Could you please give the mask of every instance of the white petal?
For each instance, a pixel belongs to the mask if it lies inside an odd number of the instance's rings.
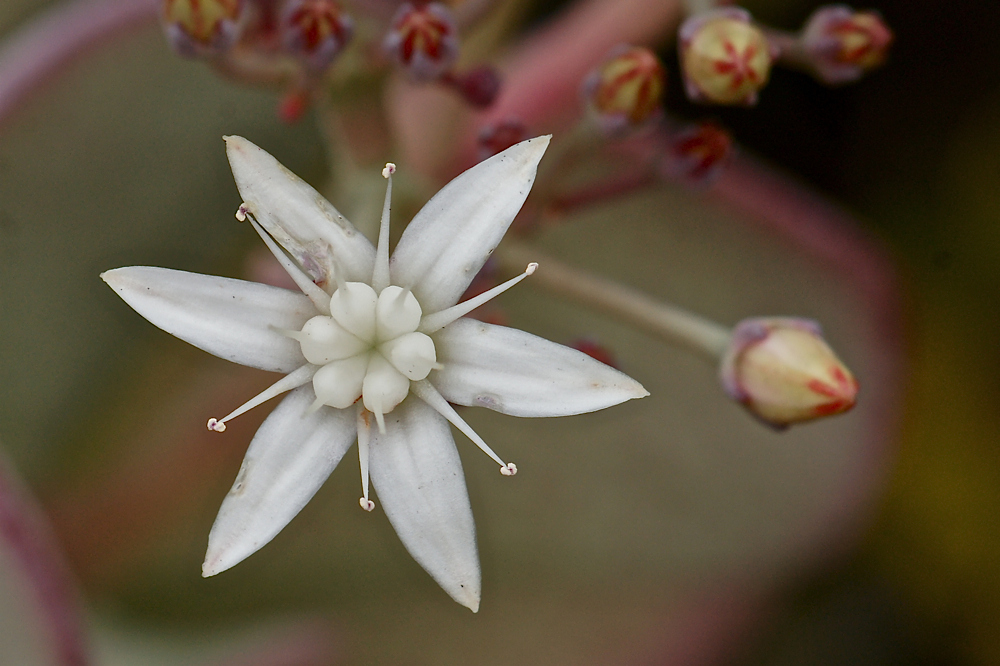
[[[209,543],[203,570],[204,577],[214,575],[237,564],[269,542],[308,502],[331,473],[356,438],[356,413],[354,409],[339,410],[326,407],[310,414],[305,413],[316,397],[309,385],[293,390],[264,421],[251,443],[232,489],[224,500],[209,536]]]
[[[371,242],[313,188],[278,162],[272,155],[242,137],[225,136],[228,157],[238,189],[249,210],[265,230],[275,238],[321,286],[334,284],[334,266],[343,271],[342,280],[368,282],[372,277],[375,249]]]
[[[298,330],[317,312],[309,299],[300,293],[257,283],[154,267],[125,267],[104,272],[101,276],[133,309],[159,328],[216,356],[244,365],[270,371],[291,372],[305,363],[300,344],[274,329]]]
[[[476,612],[480,601],[481,577],[475,537],[475,529],[461,462],[447,421],[420,400],[411,397],[386,416],[386,435],[371,428],[370,461],[371,479],[385,513],[410,554],[454,600]]]
[[[507,414],[525,417],[545,417],[571,415],[599,410],[631,399],[647,396],[648,392],[635,380],[581,352],[516,329],[488,324],[463,318],[442,329],[434,338],[442,369],[431,373],[429,380],[449,402],[470,406],[482,406]]]
[[[439,191],[418,213],[406,229],[396,248],[391,261],[392,283],[412,289],[425,313],[441,310],[456,303],[502,238],[527,196],[534,181],[537,165],[548,145],[550,136],[542,136],[522,142],[464,172]]]

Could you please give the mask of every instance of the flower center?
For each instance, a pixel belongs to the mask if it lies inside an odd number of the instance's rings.
[[[384,414],[391,412],[409,394],[410,382],[424,379],[437,365],[434,343],[428,335],[417,331],[423,311],[411,291],[397,286],[387,286],[378,295],[368,283],[348,282],[340,286],[330,299],[330,316],[314,316],[293,337],[300,342],[303,355],[309,363],[320,366],[312,380],[317,399],[312,409],[325,405],[341,409],[348,407],[362,397],[365,408],[375,415],[381,429]]]

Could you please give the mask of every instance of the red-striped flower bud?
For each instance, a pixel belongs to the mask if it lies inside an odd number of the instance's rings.
[[[729,162],[733,153],[733,141],[731,135],[723,128],[713,122],[705,122],[679,130],[671,137],[669,150],[661,162],[662,172],[669,177],[701,183],[707,183],[714,179]]]
[[[640,125],[660,111],[661,99],[666,84],[666,71],[658,57],[648,48],[622,46],[614,50],[607,59],[586,77],[583,85],[584,95],[605,126],[611,129]]]
[[[736,328],[720,369],[721,380],[727,393],[760,419],[778,428],[792,424],[841,413],[853,407],[858,389],[858,382],[822,338],[818,324],[808,320],[788,318],[761,318],[744,320]]]
[[[279,28],[283,45],[288,51],[304,60],[314,70],[324,70],[342,50],[353,34],[353,23],[350,16],[343,11],[339,4],[331,0],[290,0],[283,8]]]
[[[802,35],[802,45],[820,79],[829,84],[843,84],[858,79],[867,71],[881,65],[885,59],[894,36],[880,16],[873,12],[856,12],[845,4],[818,8],[807,22]]]
[[[693,101],[705,103],[751,105],[756,103],[758,91],[766,84],[773,59],[771,48],[762,32],[752,25],[749,14],[740,8],[726,8],[692,16],[680,28],[679,40],[680,58],[688,97]]]
[[[420,81],[434,80],[449,71],[457,58],[459,48],[456,25],[449,10],[443,4],[431,3],[417,7],[405,2],[397,12],[391,23],[391,27],[383,42],[383,48],[413,78]]]
[[[212,55],[227,51],[238,39],[245,6],[244,0],[163,0],[161,17],[168,40],[175,51],[181,55],[189,57]]]

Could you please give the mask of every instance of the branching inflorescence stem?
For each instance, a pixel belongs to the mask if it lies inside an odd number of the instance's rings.
[[[532,279],[532,284],[554,294],[618,317],[643,330],[669,342],[683,346],[698,353],[715,364],[719,361],[729,346],[731,330],[721,325],[673,305],[662,302],[627,286],[568,265],[545,255],[536,249],[525,244],[508,240],[497,249],[495,256],[503,268],[514,270],[524,265],[528,258],[539,263],[539,267]]]

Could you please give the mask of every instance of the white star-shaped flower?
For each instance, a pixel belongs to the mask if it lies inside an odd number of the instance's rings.
[[[511,476],[517,467],[502,460],[459,416],[451,404],[484,407],[524,418],[588,413],[648,394],[638,382],[578,351],[515,329],[468,320],[464,315],[533,272],[532,263],[522,275],[473,299],[456,303],[503,236],[529,192],[549,137],[527,140],[467,170],[435,195],[411,221],[389,260],[388,233],[393,164],[382,172],[389,179],[377,248],[317,192],[257,146],[240,137],[226,137],[227,152],[243,200],[236,217],[249,220],[301,290],[297,292],[257,283],[151,267],[127,267],[108,271],[101,276],[130,306],[156,326],[210,353],[243,365],[286,374],[282,379],[226,417],[208,420],[208,428],[222,432],[227,421],[282,393],[289,392],[258,430],[210,533],[203,574],[208,577],[232,567],[265,545],[304,507],[357,439],[363,490],[361,506],[370,512],[369,472],[386,515],[409,552],[451,597],[476,612],[479,606],[481,579],[473,519],[462,468],[448,422],[456,426]]]

